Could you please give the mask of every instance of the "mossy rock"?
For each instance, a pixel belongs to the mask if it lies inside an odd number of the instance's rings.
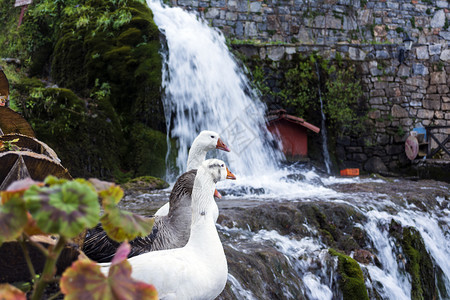
[[[411,299],[415,300],[428,299],[437,299],[436,274],[432,259],[427,251],[423,240],[419,232],[415,228],[409,227],[402,227],[402,225],[394,220],[392,220],[389,226],[389,234],[396,239],[401,247],[406,258],[406,271],[411,275]]]
[[[153,15],[150,9],[144,4],[138,1],[130,0],[126,1],[126,6],[118,8],[105,0],[83,1],[83,5],[93,8],[94,12],[89,15],[90,20],[88,26],[77,28],[79,17],[75,14],[64,18],[54,51],[52,63],[52,76],[58,85],[67,87],[86,97],[98,88],[98,84],[107,83],[110,87],[110,102],[122,117],[124,123],[132,123],[139,121],[153,128],[161,131],[165,130],[165,121],[160,92],[162,63],[160,53],[159,31],[153,20]],[[112,25],[103,31],[98,29],[97,22],[109,11],[113,14],[123,12],[129,13],[131,17],[130,21],[119,25]]]
[[[163,180],[162,179],[151,176],[142,176],[133,179],[124,184],[121,185],[125,190],[130,191],[141,193],[146,193],[152,190],[159,189],[163,189],[169,187],[169,184]]]
[[[113,2],[106,0],[80,0],[75,7],[71,1],[56,1],[42,0],[29,7],[18,35],[10,39],[28,46],[22,48],[25,56],[23,68],[38,76],[51,78],[61,89],[47,89],[46,84],[35,78],[27,78],[15,83],[12,87],[17,95],[17,107],[34,128],[38,137],[56,151],[71,174],[77,177],[96,177],[104,179],[127,178],[144,175],[165,176],[165,158],[167,149],[165,133],[165,118],[161,100],[161,79],[160,32],[153,20],[153,14],[144,1],[128,0]],[[146,129],[141,133],[132,133],[135,123]],[[12,4],[6,6],[2,4],[0,8],[11,10]],[[88,22],[80,23],[83,18],[87,18]]]
[[[329,250],[329,254],[338,258],[338,272],[340,276],[339,284],[343,293],[343,300],[360,300],[369,299],[366,287],[364,282],[364,278],[363,273],[357,261],[348,256],[341,253],[331,248]]]
[[[22,99],[21,106],[27,119],[35,130],[38,139],[48,144],[59,156],[63,165],[76,177],[88,177],[111,178],[113,171],[121,167],[122,156],[126,149],[119,121],[114,109],[110,105],[107,100],[100,100],[87,102],[76,95],[69,89],[57,88],[39,88],[27,87],[24,84],[23,88],[29,96]]]
[[[130,132],[130,142],[127,153],[127,158],[129,161],[129,168],[135,171],[135,176],[150,175],[158,177],[162,177],[165,176],[166,154],[168,150],[167,145],[166,135],[161,132],[150,128],[141,123],[135,123]]]
[[[406,269],[411,276],[412,285],[411,296],[411,300],[437,299],[436,283],[433,263],[427,251],[420,233],[415,229],[411,227],[407,227],[403,229],[403,236],[401,242],[407,260]]]

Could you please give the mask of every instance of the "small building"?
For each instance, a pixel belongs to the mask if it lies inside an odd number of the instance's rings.
[[[321,129],[307,122],[303,119],[298,117],[287,114],[284,109],[269,112],[267,117],[268,129],[272,134],[280,139],[282,144],[284,154],[289,157],[296,159],[306,157],[308,154],[308,150],[307,129],[311,130],[316,133],[320,132]]]

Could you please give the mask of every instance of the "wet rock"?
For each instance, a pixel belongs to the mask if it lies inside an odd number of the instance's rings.
[[[369,264],[371,263],[376,264],[376,262],[377,260],[379,264],[378,258],[374,254],[367,250],[361,249],[357,249],[354,253],[353,258],[357,261],[363,264]]]
[[[286,176],[286,179],[292,181],[303,181],[307,178],[302,174],[298,173],[299,174],[290,174]]]
[[[402,227],[402,225],[392,219],[389,229],[390,234],[395,238],[402,247],[405,259],[403,259],[406,271],[410,274],[412,287],[411,292],[411,299],[437,299],[437,291],[435,283],[436,279],[433,263],[429,254],[426,249],[423,239],[420,234],[415,228],[409,227]]]
[[[338,272],[340,276],[339,280],[342,290],[344,299],[357,299],[361,300],[365,299],[369,299],[366,287],[365,286],[363,273],[357,262],[353,259],[333,249],[329,249],[329,253],[334,256],[337,256],[338,260]]]
[[[387,172],[388,170],[384,163],[383,162],[380,157],[375,156],[371,158],[364,164],[364,168],[367,172],[374,173]]]
[[[122,185],[123,189],[127,191],[127,195],[133,195],[135,196],[141,194],[147,193],[153,190],[158,189],[163,189],[169,187],[169,184],[162,179],[151,176],[142,176],[133,179]]]
[[[286,257],[281,253],[272,247],[261,245],[261,247],[246,250],[247,254],[236,250],[228,246],[224,246],[225,253],[227,257],[229,273],[239,281],[244,289],[251,291],[256,299],[292,299],[293,296],[296,299],[305,299],[302,290],[302,283],[298,276],[294,273],[290,271],[290,264]],[[217,299],[225,300],[226,299],[243,299],[233,292],[228,281],[226,288]]]
[[[365,246],[365,234],[361,231],[357,239],[353,238],[352,235],[356,223],[360,223],[364,220],[364,216],[349,205],[340,203],[328,203],[307,202],[303,203],[285,203],[281,204],[277,203],[264,204],[243,210],[221,210],[223,216],[218,220],[220,225],[230,225],[230,220],[234,220],[233,226],[240,228],[249,228],[253,233],[263,229],[270,230],[275,230],[283,235],[289,234],[299,239],[304,237],[313,235],[322,239],[326,244],[343,250],[349,253],[354,250]],[[316,228],[318,232],[314,234],[310,232],[310,227]]]

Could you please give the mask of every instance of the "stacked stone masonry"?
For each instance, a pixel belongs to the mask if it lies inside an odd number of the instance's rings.
[[[359,65],[369,108],[368,116],[375,126],[373,136],[365,139],[339,140],[338,148],[349,162],[354,162],[367,169],[374,157],[392,170],[408,162],[404,153],[404,141],[413,128],[434,125],[450,126],[450,48],[450,7],[448,1],[424,0],[371,1],[359,0],[323,0],[317,1],[295,0],[265,0],[261,1],[223,0],[200,1],[196,0],[172,0],[171,4],[199,13],[211,26],[220,29],[238,51],[249,57],[255,56],[276,62],[285,59],[289,59],[296,53],[309,54],[315,52],[326,58],[333,59],[337,54]],[[406,33],[413,39],[413,46],[401,63],[400,52],[405,50],[403,44]],[[437,133],[438,139],[450,134],[450,129],[440,129]]]

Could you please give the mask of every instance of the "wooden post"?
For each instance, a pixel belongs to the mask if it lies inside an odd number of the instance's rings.
[[[27,9],[28,5],[23,6],[21,8],[21,12],[20,14],[17,28],[19,28],[22,23],[23,18],[24,14]]]
[[[25,12],[26,12],[28,5],[32,3],[32,0],[16,0],[14,6],[17,7],[21,7],[21,11],[17,28],[19,28],[22,23],[23,17]]]

